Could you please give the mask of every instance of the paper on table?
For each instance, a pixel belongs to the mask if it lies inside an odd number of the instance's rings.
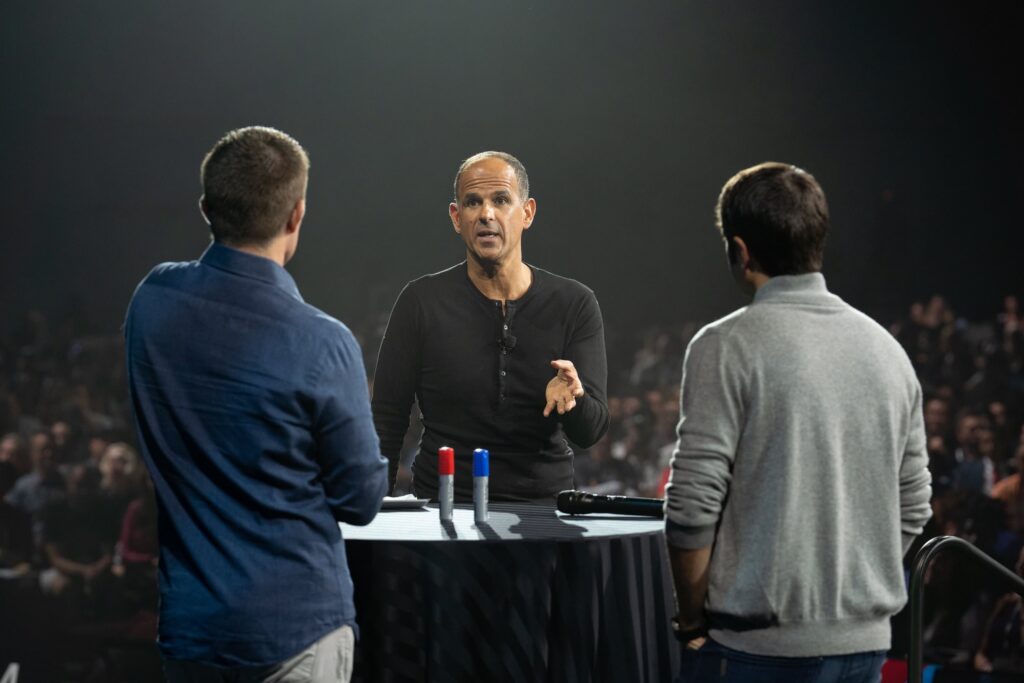
[[[407,494],[399,497],[384,496],[381,510],[399,510],[423,508],[430,500],[423,498],[418,498],[412,494]]]

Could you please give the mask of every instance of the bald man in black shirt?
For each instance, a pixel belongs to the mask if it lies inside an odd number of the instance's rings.
[[[449,209],[454,228],[466,245],[466,262],[410,282],[396,300],[378,358],[372,403],[374,419],[394,485],[401,445],[415,396],[423,416],[424,431],[413,467],[415,494],[437,499],[437,451],[440,446],[452,446],[456,453],[455,498],[459,502],[472,499],[472,450],[486,447],[490,452],[490,498],[496,500],[553,503],[557,492],[573,487],[572,452],[566,439],[588,448],[608,430],[606,394],[607,365],[601,313],[593,292],[582,284],[523,263],[521,234],[531,226],[536,211],[524,166],[512,156],[501,152],[484,152],[465,160],[455,178],[455,198]]]

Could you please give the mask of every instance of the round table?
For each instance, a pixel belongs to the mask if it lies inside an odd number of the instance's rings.
[[[668,626],[675,607],[661,520],[613,515],[568,516],[544,506],[492,503],[488,523],[474,525],[472,506],[457,505],[451,522],[441,523],[434,504],[425,509],[384,511],[367,527],[341,526],[352,574],[360,633],[352,681],[470,681],[495,682],[672,681],[679,667],[679,648]]]

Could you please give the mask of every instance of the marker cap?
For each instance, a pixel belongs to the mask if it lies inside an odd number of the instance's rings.
[[[439,476],[454,475],[454,449],[450,447],[440,447],[438,453],[439,458],[438,465],[438,472]]]
[[[486,449],[475,449],[473,455],[473,477],[489,477],[489,451]]]

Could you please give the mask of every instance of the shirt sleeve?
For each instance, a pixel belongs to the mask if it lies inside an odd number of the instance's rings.
[[[670,463],[671,471],[665,494],[666,536],[672,546],[683,549],[698,549],[712,545],[715,531],[731,481],[731,469],[739,439],[743,415],[742,391],[739,361],[727,358],[728,352],[721,334],[704,330],[691,342],[685,354],[680,401],[680,420],[677,427],[678,441]]]
[[[372,403],[373,419],[381,445],[381,450],[388,462],[388,486],[393,487],[396,479],[403,441],[409,426],[409,419],[417,385],[420,365],[420,335],[419,312],[414,294],[407,285],[399,295],[393,308],[381,345],[376,365]]]
[[[316,443],[322,483],[329,507],[336,520],[357,525],[368,524],[379,511],[386,488],[386,462],[380,452],[379,442],[373,423],[370,409],[366,374],[359,345],[347,330],[343,330],[338,343],[329,350],[318,388],[320,408],[315,430]]]
[[[931,477],[928,467],[928,458],[922,406],[922,395],[920,385],[915,381],[915,390],[913,403],[910,414],[910,424],[907,441],[900,467],[900,500],[902,545],[904,554],[908,551],[913,541],[923,530],[925,524],[931,516]]]
[[[591,446],[605,434],[609,425],[606,390],[607,380],[607,362],[602,315],[596,297],[588,290],[575,322],[564,357],[574,364],[586,393],[573,410],[560,417],[567,437],[574,443],[584,448]]]

